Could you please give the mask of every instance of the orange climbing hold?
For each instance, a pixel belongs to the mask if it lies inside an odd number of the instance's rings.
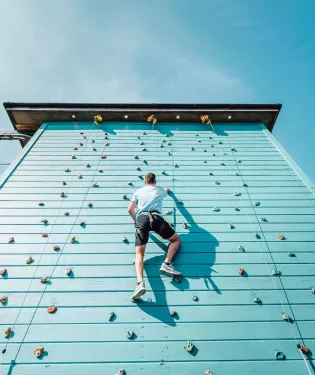
[[[309,355],[310,351],[308,347],[304,346],[302,346],[298,345],[298,347],[302,352],[302,353],[307,355],[308,353]]]
[[[6,274],[7,270],[5,269],[1,269],[0,272],[0,276],[4,276]]]
[[[281,234],[281,235],[278,236],[278,237],[280,240],[284,240],[285,238],[285,236]]]
[[[245,272],[244,269],[239,268],[238,271],[238,273],[242,276],[243,276]]]
[[[54,307],[48,307],[47,310],[48,313],[51,314],[55,313],[57,311],[57,307],[53,306]]]
[[[104,155],[103,156],[102,154],[101,159],[106,159],[108,157]]]

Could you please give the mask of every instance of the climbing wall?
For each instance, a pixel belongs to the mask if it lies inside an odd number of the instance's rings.
[[[0,297],[1,359],[0,374],[19,375],[151,374],[189,375],[266,374],[304,375],[312,372],[312,355],[297,349],[297,343],[315,350],[315,266],[315,197],[291,165],[291,161],[278,148],[262,124],[228,124],[214,125],[190,124],[104,123],[100,126],[86,123],[55,123],[42,126],[14,168],[5,175],[0,194]],[[184,275],[180,281],[158,274],[168,245],[157,236],[151,235],[145,258],[147,293],[139,304],[131,303],[129,297],[135,286],[134,253],[134,228],[126,211],[133,191],[143,185],[143,177],[148,172],[155,172],[160,185],[172,189],[164,204],[165,216],[180,235],[182,244],[174,264]]]

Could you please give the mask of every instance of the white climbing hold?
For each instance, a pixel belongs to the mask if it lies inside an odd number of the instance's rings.
[[[33,262],[33,258],[30,256],[28,259],[27,257],[26,264],[29,264]]]
[[[127,238],[126,237],[122,237],[122,241],[125,242],[127,242]]]
[[[206,369],[204,375],[214,375],[213,372],[212,373],[210,369]]]
[[[65,273],[67,274],[65,275],[70,275],[72,272],[71,268],[66,268]]]
[[[134,332],[132,331],[128,331],[127,333],[127,337],[129,340],[133,338],[134,334]]]
[[[116,375],[125,375],[125,370],[124,369],[120,369],[116,371],[115,374]]]
[[[11,327],[5,327],[4,330],[4,336],[5,338],[9,338],[11,335],[12,331]]]
[[[1,296],[0,298],[0,302],[2,305],[7,303],[8,299],[6,296]]]
[[[45,276],[41,278],[40,281],[41,283],[45,284],[47,282],[48,278],[49,277]]]
[[[186,345],[184,347],[188,352],[192,352],[193,348],[194,348],[194,344],[192,342],[188,341]]]
[[[315,294],[315,288],[312,288],[311,291],[312,294]]]
[[[287,314],[283,314],[282,317],[283,320],[290,322],[291,319],[289,315]]]

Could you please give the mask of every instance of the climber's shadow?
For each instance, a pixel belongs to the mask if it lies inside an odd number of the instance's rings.
[[[214,291],[219,294],[221,293],[212,277],[212,272],[215,272],[212,268],[215,262],[216,250],[218,242],[214,236],[198,225],[183,204],[179,204],[174,192],[168,195],[173,199],[175,204],[174,211],[178,210],[188,224],[187,233],[183,233],[179,234],[182,242],[181,247],[174,261],[176,268],[183,273],[180,284],[171,278],[169,279],[172,286],[182,291],[191,289],[191,283],[193,289],[202,289],[202,285],[198,284],[198,280],[203,279],[205,288]],[[162,279],[159,273],[159,269],[166,255],[157,255],[146,260],[144,264],[148,281],[154,294],[155,301],[146,301],[142,300],[139,306],[143,311],[168,325],[176,325],[175,318],[171,317],[166,294],[166,288],[167,278],[166,276]],[[157,238],[155,233],[150,233],[151,240],[162,250],[166,253],[169,246]],[[178,223],[178,228],[183,223]]]

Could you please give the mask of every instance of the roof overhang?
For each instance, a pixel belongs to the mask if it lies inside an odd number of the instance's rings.
[[[233,123],[248,122],[256,122],[263,123],[271,132],[275,124],[278,115],[282,106],[281,104],[95,104],[53,103],[17,103],[5,102],[4,106],[15,130],[26,133],[32,134],[45,122],[65,122],[82,121],[86,122],[93,121],[95,114],[102,114],[104,121],[119,122],[123,121],[134,122],[144,122],[149,114],[154,113],[158,118],[158,122],[199,122],[201,114],[208,114],[212,122],[229,122]],[[128,120],[125,119],[124,115],[128,115]],[[179,115],[180,120],[175,117]],[[74,115],[75,119],[71,116]]]

